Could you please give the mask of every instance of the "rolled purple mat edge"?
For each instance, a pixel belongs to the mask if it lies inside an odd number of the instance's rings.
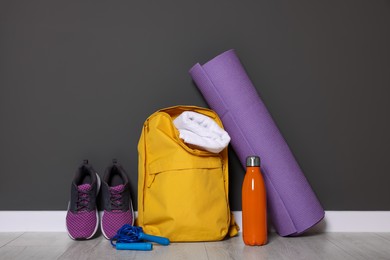
[[[227,131],[231,137],[231,144],[244,168],[246,157],[252,155],[259,155],[263,164],[261,164],[267,191],[267,202],[269,217],[277,233],[282,236],[295,236],[304,232],[323,219],[325,212],[284,139],[248,76],[237,55],[235,50],[229,50],[212,59],[203,65],[195,64],[189,72],[196,85],[211,108],[218,113]]]

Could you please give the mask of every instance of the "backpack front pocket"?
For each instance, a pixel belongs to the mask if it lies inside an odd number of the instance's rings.
[[[153,234],[166,236],[173,241],[204,241],[219,240],[226,236],[229,228],[230,214],[225,187],[225,183],[223,171],[223,164],[220,157],[194,157],[189,160],[160,159],[150,164],[146,185],[147,192],[144,195],[144,225],[145,231]]]

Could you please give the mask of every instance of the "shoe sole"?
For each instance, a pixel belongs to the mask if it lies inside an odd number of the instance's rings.
[[[92,238],[96,233],[99,226],[99,214],[97,208],[95,209],[97,222],[94,230],[91,236],[90,236],[86,238],[74,238],[70,233],[68,229],[67,224],[66,226],[67,232],[70,238],[74,240],[86,240]],[[97,183],[96,198],[98,194],[100,189],[101,183],[101,181],[99,175],[96,173],[95,173],[97,177]],[[67,213],[69,211],[70,205],[70,200],[68,203]]]

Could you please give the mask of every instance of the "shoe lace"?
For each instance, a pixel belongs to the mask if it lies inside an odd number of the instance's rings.
[[[122,207],[122,195],[123,191],[119,191],[112,189],[111,188],[110,193],[111,194],[110,199],[111,205],[113,210],[120,210]]]
[[[81,211],[89,209],[88,208],[89,200],[89,196],[88,191],[78,190],[77,210],[77,211]]]

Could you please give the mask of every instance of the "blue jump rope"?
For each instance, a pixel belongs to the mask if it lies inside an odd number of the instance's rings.
[[[138,250],[149,251],[153,249],[153,244],[149,242],[153,242],[163,245],[169,245],[170,243],[168,238],[150,235],[144,233],[141,227],[132,226],[128,224],[126,224],[120,228],[115,236],[110,240],[112,245],[118,250]],[[150,241],[148,242],[142,242],[143,241]],[[116,241],[116,243],[113,242]]]

